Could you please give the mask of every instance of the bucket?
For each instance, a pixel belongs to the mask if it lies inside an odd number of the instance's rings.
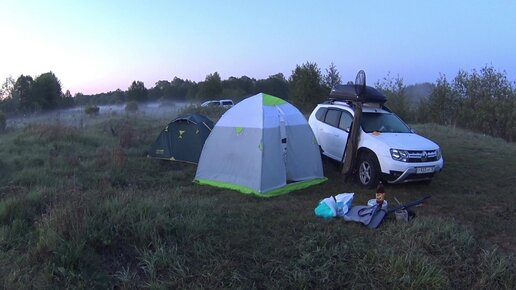
[[[367,204],[371,207],[372,206],[376,205],[376,199],[370,199]],[[385,209],[386,210],[388,206],[388,204],[387,200],[384,200],[383,204],[382,205],[382,209]]]

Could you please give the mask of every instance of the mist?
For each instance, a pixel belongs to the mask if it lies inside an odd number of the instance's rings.
[[[79,106],[71,108],[42,113],[27,114],[20,116],[12,117],[7,119],[7,128],[19,128],[33,124],[60,124],[75,127],[81,127],[105,120],[111,117],[133,115],[144,116],[155,119],[172,120],[186,107],[193,104],[192,102],[148,102],[148,103],[138,103],[138,110],[134,113],[125,112],[125,104],[103,105],[99,106],[99,112],[95,115],[89,115],[85,113],[85,106]]]

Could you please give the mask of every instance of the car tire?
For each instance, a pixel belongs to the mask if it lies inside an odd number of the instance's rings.
[[[380,179],[380,168],[379,163],[375,155],[371,153],[367,152],[360,155],[357,166],[357,178],[359,183],[363,186],[369,188],[373,188],[377,186]]]

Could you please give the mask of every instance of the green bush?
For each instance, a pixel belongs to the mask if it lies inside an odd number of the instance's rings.
[[[213,121],[220,119],[220,117],[229,109],[221,106],[205,107],[198,105],[190,105],[181,110],[180,115],[190,113],[195,113],[206,116],[207,117]]]
[[[5,131],[6,127],[6,118],[5,114],[1,111],[0,112],[0,132],[1,132]]]
[[[91,115],[98,115],[99,113],[99,107],[94,105],[90,105],[86,106],[84,111],[85,111],[86,114]]]
[[[125,111],[126,110],[128,112],[136,112],[138,109],[138,103],[133,101],[126,103]]]

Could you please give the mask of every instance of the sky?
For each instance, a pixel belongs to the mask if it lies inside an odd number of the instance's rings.
[[[88,0],[48,1],[0,0],[0,81],[10,76],[16,79],[22,74],[34,77],[52,71],[61,82],[64,91],[69,89],[73,96],[77,93],[90,94],[127,89],[134,80],[143,81],[147,88],[153,87],[158,80],[171,80],[175,77],[200,82],[209,74],[218,72],[222,79],[244,76],[261,79],[281,72],[288,78],[296,67],[307,62],[316,63],[324,75],[331,62],[335,64],[344,82],[354,79],[358,70],[365,70],[369,85],[389,76],[400,76],[406,85],[424,82],[435,82],[441,74],[452,80],[460,69],[469,72],[489,66],[506,73],[509,81],[516,81],[516,1],[508,0],[480,1],[476,0],[390,1],[369,0],[353,1],[259,0],[178,1]]]

